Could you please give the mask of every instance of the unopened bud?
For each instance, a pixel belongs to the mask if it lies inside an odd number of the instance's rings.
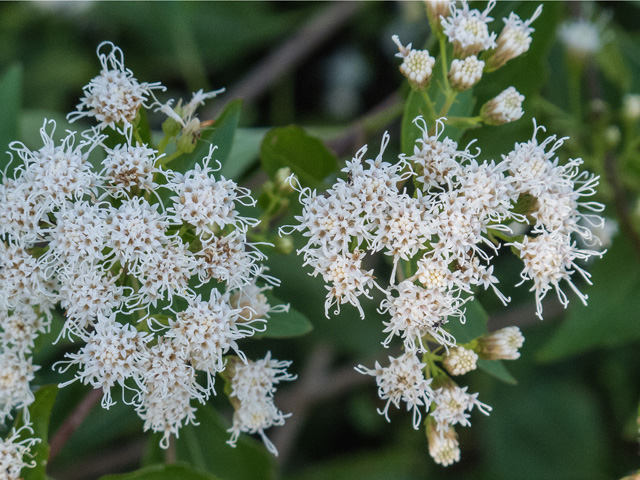
[[[450,349],[443,359],[443,364],[445,368],[450,374],[455,376],[464,374],[477,368],[478,355],[472,350],[466,349],[463,347],[458,346]]]
[[[493,125],[499,125],[512,122],[521,118],[523,114],[522,105],[524,98],[514,87],[509,87],[494,98],[483,105],[480,112],[482,119],[486,124]]]
[[[421,90],[426,88],[432,76],[433,70],[435,63],[435,58],[429,55],[428,50],[416,50],[411,48],[411,44],[405,47],[401,44],[397,35],[393,35],[392,39],[398,46],[400,53],[396,54],[397,57],[403,58],[403,62],[400,67],[401,73],[406,77],[413,88]]]
[[[291,253],[294,247],[294,243],[291,237],[287,236],[280,236],[275,239],[274,244],[276,252],[283,254],[287,254]]]
[[[491,360],[514,360],[519,358],[520,354],[519,350],[522,346],[525,339],[519,328],[514,326],[501,329],[490,334],[485,335],[478,338],[475,350],[481,358]]]
[[[456,433],[453,426],[449,426],[447,430],[441,432],[437,432],[436,423],[432,417],[427,418],[427,425],[426,430],[429,448],[429,454],[437,464],[444,466],[452,465],[460,460],[460,451],[459,444]]]
[[[275,184],[278,191],[283,194],[287,195],[293,192],[294,190],[289,179],[291,175],[291,169],[288,167],[282,167],[276,171],[274,178]]]
[[[485,63],[477,58],[474,54],[461,60],[456,58],[452,61],[450,70],[448,76],[450,82],[453,89],[459,91],[467,90],[474,86],[481,79]]]
[[[432,25],[441,30],[441,17],[445,18],[450,15],[450,0],[425,0],[427,12],[428,17]]]

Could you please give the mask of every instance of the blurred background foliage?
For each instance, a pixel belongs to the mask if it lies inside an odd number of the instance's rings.
[[[276,358],[292,358],[300,380],[279,390],[275,404],[293,414],[285,427],[268,432],[282,453],[274,460],[254,439],[244,438],[235,451],[224,444],[229,420],[207,405],[199,412],[200,427],[184,427],[173,455],[203,473],[201,478],[315,480],[365,479],[592,480],[619,478],[639,467],[636,417],[640,395],[640,302],[640,254],[623,225],[609,252],[592,266],[594,287],[583,286],[591,301],[587,309],[574,298],[566,313],[551,300],[545,307],[545,322],[535,320],[531,293],[507,287],[518,282],[519,261],[507,255],[497,270],[505,292],[515,299],[506,311],[490,297],[481,299],[489,314],[489,330],[516,323],[527,336],[521,359],[507,365],[518,385],[503,383],[479,370],[464,378],[494,410],[490,417],[472,416],[473,428],[459,429],[462,462],[446,469],[432,464],[423,431],[413,431],[408,413],[393,410],[390,424],[375,412],[380,405],[373,380],[354,373],[355,364],[371,365],[393,353],[381,347],[380,317],[371,301],[365,321],[347,306],[339,317],[324,318],[324,286],[301,269],[301,259],[293,255],[271,255],[271,272],[283,282],[275,294],[307,315],[315,329],[300,338],[273,340],[268,345]],[[59,119],[61,131],[65,113],[74,109],[83,87],[99,70],[95,47],[107,39],[123,48],[126,63],[140,81],[161,82],[170,90],[160,98],[188,98],[193,90],[228,89],[201,119],[212,118],[237,96],[245,99],[229,161],[230,174],[255,189],[267,178],[258,168],[261,143],[269,127],[297,124],[322,140],[342,162],[366,142],[374,153],[384,128],[393,133],[387,159],[400,151],[401,100],[409,94],[397,69],[392,33],[419,47],[430,33],[422,2],[215,2],[46,2],[0,3],[0,86],[5,104],[0,105],[0,147],[16,139],[36,146],[43,117]],[[531,51],[495,73],[476,90],[477,106],[512,84],[526,96],[524,118],[496,132],[492,126],[466,132],[461,143],[477,138],[485,158],[495,158],[531,137],[533,116],[552,133],[571,136],[567,155],[582,156],[591,169],[605,176],[605,155],[615,153],[616,145],[604,145],[604,129],[617,123],[624,93],[640,93],[640,34],[637,30],[638,2],[601,2],[590,7],[608,12],[610,39],[583,77],[582,117],[570,112],[570,76],[564,51],[555,34],[561,21],[581,14],[582,4],[546,2],[542,16],[536,22]],[[49,467],[49,476],[60,480],[90,479],[147,466],[150,479],[163,459],[155,438],[141,434],[141,421],[121,402],[109,411],[96,408]],[[54,432],[88,389],[76,383],[58,393],[49,431]],[[492,14],[496,31],[511,10],[528,19],[538,2],[500,2]],[[58,382],[49,369],[67,345],[44,347],[38,354],[42,384]],[[621,175],[629,209],[637,208],[638,158]],[[601,199],[615,218],[615,188],[604,177]],[[168,472],[176,478],[197,478],[175,466]],[[230,413],[223,396],[212,400],[223,411]],[[591,108],[594,96],[604,101],[601,111]],[[269,166],[269,154],[263,151],[263,165]],[[243,347],[251,355],[252,344]]]

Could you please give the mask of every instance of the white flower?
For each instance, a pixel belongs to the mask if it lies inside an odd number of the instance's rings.
[[[258,433],[269,451],[277,457],[277,450],[271,441],[266,437],[264,430],[273,426],[281,426],[291,414],[283,414],[274,404],[273,395],[276,390],[275,386],[282,381],[290,381],[297,378],[285,371],[291,365],[291,361],[280,361],[270,358],[272,353],[268,352],[264,359],[243,363],[237,360],[230,365],[231,387],[230,400],[235,409],[233,417],[232,427],[226,431],[231,432],[231,438],[226,442],[234,448],[240,433],[244,432],[252,434]]]
[[[74,268],[77,264],[85,262],[90,264],[95,263],[103,259],[102,251],[105,245],[106,236],[105,211],[100,205],[93,205],[86,201],[65,202],[55,214],[55,225],[50,228],[49,235],[50,239],[49,248],[42,260],[48,263],[59,263],[62,269]],[[69,266],[62,266],[63,262]]]
[[[126,200],[116,209],[111,207],[107,216],[107,230],[108,246],[112,248],[112,260],[130,264],[130,267],[135,267],[150,255],[155,254],[163,250],[163,246],[168,242],[165,232],[168,226],[167,220],[156,210],[157,206],[151,206],[145,199],[138,197]]]
[[[367,271],[362,268],[362,260],[366,254],[357,249],[351,253],[331,255],[332,256],[314,258],[307,256],[304,265],[308,264],[314,266],[313,276],[321,274],[326,284],[328,292],[325,303],[325,315],[329,318],[329,310],[334,304],[338,306],[334,313],[339,314],[341,304],[349,303],[357,308],[362,319],[365,315],[358,298],[361,294],[370,299],[369,290],[375,283],[372,270]]]
[[[514,360],[520,357],[519,349],[523,346],[525,338],[518,327],[514,326],[501,329],[486,335],[481,336],[478,340],[478,346],[477,351],[481,358],[491,360]]]
[[[72,365],[78,365],[78,371],[74,379],[59,386],[63,387],[77,380],[94,388],[101,388],[103,392],[102,407],[107,409],[116,402],[112,400],[111,388],[117,384],[123,388],[123,399],[125,389],[137,390],[125,385],[125,381],[130,378],[134,380],[140,390],[142,390],[142,375],[147,372],[139,372],[139,366],[146,358],[148,351],[145,346],[153,338],[150,334],[137,331],[132,325],[115,322],[114,317],[108,318],[100,317],[93,331],[86,339],[86,344],[76,353],[66,353],[65,358],[69,359],[60,362],[60,373],[66,372]]]
[[[84,117],[95,117],[98,122],[100,128],[113,127],[117,124],[132,123],[136,116],[140,107],[145,105],[148,96],[152,94],[153,89],[165,89],[158,83],[139,83],[135,78],[131,70],[125,68],[122,50],[110,42],[102,42],[97,48],[97,53],[102,67],[99,75],[93,78],[83,89],[85,95],[77,106],[77,111],[67,115],[71,122]],[[109,53],[100,53],[104,47],[111,49]]]
[[[13,352],[23,356],[29,354],[39,333],[48,332],[50,322],[32,308],[28,306],[20,306],[12,312],[0,312],[0,344],[4,350]]]
[[[483,414],[488,415],[492,408],[477,399],[478,393],[472,394],[467,393],[467,387],[461,388],[455,384],[451,384],[437,389],[433,391],[433,400],[436,405],[431,414],[433,418],[437,423],[436,427],[438,432],[447,432],[451,426],[458,424],[462,426],[470,426],[471,424],[469,420],[470,416],[469,412],[476,406]]]
[[[47,215],[48,207],[42,202],[42,198],[34,191],[34,182],[22,176],[15,180],[5,177],[0,185],[0,223],[0,236],[5,238],[9,235],[25,246],[30,246],[40,240],[44,234],[42,222]]]
[[[3,480],[20,480],[22,469],[29,468],[34,468],[36,465],[35,461],[27,462],[26,457],[31,455],[30,449],[41,440],[29,437],[33,434],[33,428],[29,425],[24,425],[17,430],[13,428],[10,433],[4,439],[0,439],[0,472]]]
[[[128,124],[124,130],[127,143],[118,145],[113,148],[104,148],[107,154],[103,161],[105,182],[108,186],[108,192],[116,198],[124,193],[129,193],[132,189],[143,190],[148,192],[155,191],[159,185],[154,182],[154,175],[161,171],[155,164],[163,155],[157,156],[157,151],[145,144],[134,145],[131,138],[133,126]]]
[[[255,284],[255,278],[253,283],[243,286],[236,290],[230,295],[229,302],[232,307],[240,310],[239,317],[248,321],[266,320],[269,319],[269,314],[275,312],[286,312],[290,309],[288,304],[272,306],[264,292],[273,289],[270,285],[259,287]]]
[[[489,33],[487,24],[494,18],[487,16],[496,4],[495,0],[490,0],[483,13],[476,9],[470,10],[467,2],[462,0],[462,9],[456,7],[455,2],[451,2],[450,8],[451,14],[449,17],[441,18],[441,24],[445,34],[454,46],[454,55],[460,58],[466,57],[470,55],[476,55],[481,51],[495,48],[496,44],[495,41],[496,37],[496,33]]]
[[[404,341],[404,345],[407,350],[424,352],[428,350],[422,341],[425,336],[431,336],[433,340],[446,347],[455,345],[455,338],[442,327],[446,324],[450,316],[463,317],[463,313],[460,309],[463,303],[457,294],[446,291],[422,288],[409,281],[403,281],[394,289],[397,293],[396,298],[390,294],[380,303],[380,313],[389,313],[391,319],[383,322],[385,326],[384,333],[390,333],[383,343],[387,347],[394,336],[400,336]]]
[[[421,418],[421,407],[428,411],[432,400],[431,379],[426,380],[422,371],[427,365],[420,362],[414,352],[407,352],[396,358],[389,356],[390,365],[384,368],[376,361],[374,370],[360,365],[355,369],[360,373],[375,376],[378,387],[378,394],[381,399],[386,401],[384,409],[377,411],[389,421],[388,412],[389,407],[392,403],[396,408],[400,408],[400,402],[405,402],[407,410],[413,410],[413,428],[418,430]]]
[[[568,284],[586,306],[587,296],[581,293],[571,279],[571,275],[577,271],[583,277],[586,282],[590,284],[590,274],[576,264],[575,261],[579,259],[584,260],[594,255],[601,256],[601,252],[578,249],[567,234],[542,232],[534,237],[525,236],[522,242],[513,242],[513,246],[517,249],[524,263],[524,268],[521,273],[522,283],[527,280],[533,280],[534,284],[531,290],[536,293],[537,316],[542,319],[542,305],[541,301],[549,290],[555,288],[560,302],[566,307],[569,300],[558,284],[563,280]]]
[[[196,383],[195,369],[188,363],[185,354],[170,342],[160,339],[157,344],[150,348],[138,367],[143,379],[144,387],[137,410],[139,416],[144,422],[144,431],[150,430],[164,434],[159,444],[163,448],[169,448],[169,437],[172,433],[177,436],[183,424],[195,423],[195,408],[191,404],[192,398],[202,403],[205,399],[205,390]]]
[[[491,71],[500,68],[508,61],[519,56],[528,51],[531,43],[531,33],[535,30],[529,26],[539,17],[542,12],[542,5],[539,5],[529,20],[522,21],[516,13],[510,13],[509,18],[503,18],[505,25],[497,40],[497,46],[488,60],[487,66]]]
[[[52,291],[52,284],[38,260],[23,248],[16,245],[6,245],[0,240],[0,311],[12,310],[20,306],[39,305],[42,311],[49,312],[53,307],[53,302],[55,295]]]
[[[195,117],[195,113],[198,107],[204,105],[205,100],[211,99],[224,92],[224,88],[206,93],[201,89],[192,93],[192,100],[183,106],[181,98],[177,103],[176,107],[172,107],[174,100],[169,100],[165,105],[158,102],[155,103],[156,111],[160,111],[177,122],[184,129],[192,128],[197,131],[200,127],[200,121]]]
[[[509,87],[494,98],[483,105],[480,113],[484,122],[490,125],[499,125],[512,122],[521,118],[524,113],[522,109],[522,103],[525,97],[518,92],[514,87]]]
[[[448,466],[459,461],[461,452],[460,451],[457,435],[453,427],[449,427],[447,431],[437,432],[436,424],[431,417],[427,421],[427,435],[430,455],[438,465]]]
[[[20,166],[24,180],[31,185],[31,192],[35,200],[47,211],[51,211],[66,201],[80,198],[85,194],[95,194],[99,176],[94,172],[88,159],[89,153],[104,137],[95,134],[79,142],[76,146],[75,132],[69,132],[58,146],[54,140],[56,125],[55,120],[45,120],[39,132],[44,145],[38,151],[32,151],[20,142],[12,142],[9,146],[24,161],[24,167]],[[47,132],[47,125],[52,125],[51,131]]]
[[[448,75],[451,86],[454,90],[463,91],[468,90],[480,81],[485,64],[485,62],[477,59],[477,58],[474,54],[463,59],[453,59],[451,65]]]
[[[403,62],[400,67],[400,71],[408,80],[411,86],[417,89],[422,89],[426,88],[431,78],[435,62],[435,58],[431,56],[427,50],[420,50],[412,49],[410,44],[405,47],[401,44],[397,35],[393,35],[392,39],[398,47],[400,52],[396,56],[402,58]]]
[[[235,206],[236,201],[244,205],[252,206],[256,203],[251,197],[248,190],[237,186],[232,180],[227,180],[223,177],[217,181],[212,174],[213,170],[208,164],[216,147],[211,147],[208,156],[204,158],[202,167],[198,164],[194,169],[182,174],[175,172],[171,172],[167,186],[178,195],[173,205],[167,210],[175,215],[177,221],[188,223],[196,227],[196,231],[199,235],[205,232],[212,232],[215,228],[222,229],[228,225],[235,225],[242,228],[256,225],[259,221],[239,216]]]
[[[467,349],[459,346],[458,347],[454,347],[444,356],[443,365],[451,375],[462,375],[477,368],[478,354],[472,350]]]
[[[26,357],[13,351],[0,351],[0,422],[4,423],[7,417],[11,418],[11,411],[14,409],[26,409],[35,399],[30,387],[30,383],[34,378],[34,372],[40,368],[38,365],[34,366],[31,357]]]
[[[116,284],[117,278],[93,265],[86,263],[71,271],[60,272],[59,276],[61,284],[59,297],[61,307],[65,310],[66,320],[63,333],[72,334],[82,337],[87,336],[90,328],[98,317],[110,317],[112,313],[119,311],[126,297],[131,295],[131,289]]]
[[[210,298],[208,302],[201,301],[199,296],[189,305],[185,311],[177,313],[176,320],[170,322],[170,328],[164,337],[171,338],[175,346],[183,351],[187,358],[196,369],[207,372],[209,383],[209,390],[213,391],[213,380],[216,372],[223,371],[225,364],[223,356],[232,350],[242,359],[247,360],[238,346],[237,340],[253,335],[255,331],[260,331],[259,326],[252,325],[256,322],[264,324],[265,320],[260,319],[252,320],[240,317],[241,309],[233,308],[229,303],[229,294],[222,295],[215,289],[210,292]]]
[[[416,172],[416,180],[422,184],[425,192],[432,187],[437,188],[445,184],[450,184],[452,178],[458,174],[461,167],[457,159],[467,159],[472,158],[468,151],[458,151],[456,142],[447,137],[440,139],[444,131],[444,124],[443,119],[436,120],[435,135],[430,135],[423,117],[417,117],[413,123],[422,131],[422,137],[417,139],[413,155],[406,158]]]
[[[141,301],[155,306],[158,300],[163,300],[167,297],[171,302],[174,295],[185,297],[190,297],[194,295],[188,284],[199,263],[198,259],[188,250],[187,246],[177,237],[162,249],[146,256],[145,261],[140,263],[134,275],[140,280],[140,288],[138,292],[142,295]]]
[[[244,232],[240,230],[235,230],[225,236],[213,237],[203,242],[202,249],[196,254],[199,260],[197,271],[199,280],[203,283],[213,278],[226,283],[229,288],[237,288],[251,283],[255,277],[264,278],[259,263],[266,259],[266,255],[256,248],[255,244],[249,243]]]

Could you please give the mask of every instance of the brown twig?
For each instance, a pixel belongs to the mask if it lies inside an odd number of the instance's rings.
[[[360,2],[336,2],[331,4],[302,27],[298,33],[284,43],[264,59],[224,96],[230,101],[237,98],[242,98],[246,101],[254,100],[264,93],[277,79],[294,68],[335,33],[364,5]],[[202,118],[214,118],[224,106],[223,104],[216,104]]]
[[[94,389],[88,393],[66,419],[53,436],[50,445],[49,463],[60,453],[64,446],[76,430],[83,422],[96,404],[102,396],[103,392],[99,389]]]
[[[284,412],[292,412],[293,416],[283,426],[273,433],[272,440],[279,453],[278,459],[281,464],[285,464],[289,457],[295,444],[295,440],[311,408],[319,402],[341,394],[369,381],[367,377],[356,372],[353,367],[342,367],[330,372],[330,365],[335,357],[333,350],[327,345],[321,345],[312,351],[303,372],[299,376],[300,380],[291,388],[283,393],[278,400],[278,406]]]

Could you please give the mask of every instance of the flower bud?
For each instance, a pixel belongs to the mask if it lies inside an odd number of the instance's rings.
[[[516,121],[523,116],[522,104],[524,97],[513,87],[509,87],[494,98],[483,105],[480,114],[485,123],[491,125],[499,125]]]
[[[523,21],[513,11],[508,18],[503,19],[505,25],[497,40],[497,46],[487,61],[487,65],[489,72],[495,70],[503,66],[506,62],[523,54],[528,51],[531,43],[531,33],[535,30],[528,26],[542,13],[542,4],[536,10],[530,19]]]
[[[477,368],[478,355],[472,350],[466,349],[463,347],[458,346],[450,349],[443,359],[443,365],[450,375],[462,375]]]
[[[283,237],[277,237],[274,242],[276,252],[283,254],[289,254],[293,251],[294,245],[292,238],[288,236]]]
[[[436,28],[441,29],[441,18],[445,18],[450,15],[450,0],[425,0],[428,18],[429,18],[431,25],[435,26]]]
[[[446,467],[460,461],[460,451],[459,444],[456,433],[453,426],[449,426],[448,430],[439,433],[436,428],[436,423],[430,415],[427,421],[427,436],[429,448],[429,453],[436,463]]]
[[[401,44],[397,35],[393,35],[392,39],[397,44],[400,51],[396,56],[404,59],[400,67],[400,71],[408,80],[411,86],[416,89],[421,90],[426,88],[432,76],[433,69],[435,62],[435,58],[430,56],[428,50],[419,50],[411,49],[411,43],[405,47]]]
[[[520,353],[517,349],[521,348],[525,340],[519,328],[514,326],[501,329],[490,334],[485,335],[478,338],[475,350],[481,358],[491,360],[514,360],[520,358]]]
[[[485,62],[478,60],[476,56],[472,55],[464,59],[455,59],[452,61],[450,70],[448,76],[450,82],[453,89],[459,91],[467,90],[474,86],[481,79],[485,63]]]
[[[294,190],[292,186],[290,181],[288,180],[291,175],[291,169],[288,167],[283,167],[277,170],[274,178],[276,187],[279,192],[285,195],[291,194]]]

